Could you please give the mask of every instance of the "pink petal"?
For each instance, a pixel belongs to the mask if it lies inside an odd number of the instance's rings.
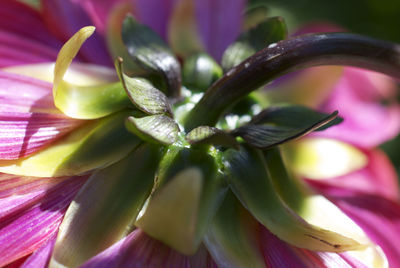
[[[223,53],[227,46],[233,42],[238,36],[240,32],[242,23],[242,13],[244,9],[246,1],[244,0],[233,0],[228,2],[223,0],[196,0],[196,16],[199,29],[200,35],[208,53],[209,53],[218,61],[220,60]]]
[[[1,1],[0,18],[0,67],[29,63],[33,63],[51,61],[55,60],[58,48],[62,45],[46,28],[38,11],[18,1],[8,0]]]
[[[19,35],[15,33],[6,31],[0,29],[0,67],[5,67],[10,66],[27,64],[54,61],[56,58],[58,53],[57,49],[51,47],[38,41],[30,39],[29,37]]]
[[[395,170],[391,162],[385,154],[379,150],[375,150],[369,151],[365,150],[364,152],[368,159],[368,164],[364,168],[336,178],[322,180],[309,180],[308,183],[316,187],[320,185],[330,186],[344,189],[357,191],[364,194],[378,195],[395,201],[399,200],[400,194],[397,175]]]
[[[280,240],[274,235],[264,228],[260,228],[262,229],[260,238],[261,242],[261,249],[263,253],[267,267],[275,268],[290,268],[294,267],[303,268],[315,268],[322,267],[320,268],[333,267],[366,267],[366,266],[346,254],[341,254],[322,252],[315,252],[302,249],[291,246]]]
[[[400,203],[385,198],[385,197],[363,193],[355,191],[327,185],[321,183],[317,185],[313,185],[315,189],[325,195],[350,217],[362,228],[372,241],[381,247],[387,257],[390,267],[400,267]]]
[[[70,119],[62,115],[37,113],[14,113],[0,112],[0,159],[7,160],[18,159],[29,155],[47,146],[57,139],[68,133],[81,124],[81,121]]]
[[[148,236],[142,231],[139,229],[135,229],[132,233],[101,253],[91,259],[80,267],[84,268],[93,267],[99,268],[118,267],[171,267],[189,267],[193,268],[196,267],[200,268],[205,267],[217,267],[209,254],[203,247],[193,256],[188,257],[179,253],[160,242]]]
[[[80,1],[68,0],[41,0],[42,6],[43,16],[48,27],[57,37],[64,41],[66,41],[81,28],[86,26],[93,25],[94,23],[86,12],[81,6]],[[79,54],[85,61],[102,65],[112,65],[111,59],[107,51],[104,39],[97,31],[82,47]]]
[[[91,20],[94,24],[95,27],[96,25],[96,30],[102,33],[104,33],[107,23],[108,16],[115,5],[124,2],[128,2],[131,0],[82,0],[78,2],[82,5],[86,12],[89,16]]]
[[[40,13],[35,9],[29,6],[18,1],[12,0],[1,0],[0,19],[0,29],[8,31],[28,38],[34,40],[38,41],[53,47],[57,46],[61,44],[49,31],[46,27]]]
[[[177,0],[136,0],[134,2],[135,8],[135,12],[138,20],[142,23],[146,24],[160,35],[166,41],[167,35],[168,23],[173,10],[175,4]]]
[[[25,256],[11,263],[6,265],[6,266],[3,267],[5,268],[20,268],[23,264],[30,256],[31,255],[26,255],[28,256]]]
[[[19,75],[12,74],[5,72],[0,72],[0,159],[17,159],[33,153],[80,125],[82,121],[71,119],[61,114],[54,106],[50,83]]]
[[[43,268],[47,267],[48,264],[53,250],[57,235],[56,231],[53,236],[44,244],[28,258],[27,259],[22,265],[21,268],[28,268],[32,267],[39,268]]]
[[[4,179],[0,193],[4,196],[0,200],[0,253],[0,266],[10,263],[38,249],[52,237],[54,236],[66,210],[76,193],[88,177],[53,178],[53,180],[36,178],[40,183],[34,187],[34,191],[26,193],[26,188],[23,184],[24,180],[32,183],[32,178],[16,177],[13,178],[6,174],[1,174],[0,179]],[[10,188],[7,183],[18,185],[12,189],[14,194],[10,195]]]
[[[38,111],[36,112],[57,113],[58,111],[53,103],[52,90],[52,84],[47,82],[16,74],[0,71],[0,112],[31,112]]]
[[[343,75],[334,88],[331,95],[321,109],[325,111],[339,110],[339,115],[344,118],[343,122],[320,133],[323,136],[338,139],[363,147],[374,147],[394,137],[399,133],[400,127],[400,105],[395,104],[393,105],[385,106],[380,103],[382,97],[389,97],[395,86],[394,82],[388,78],[363,70],[352,68],[345,68]]]

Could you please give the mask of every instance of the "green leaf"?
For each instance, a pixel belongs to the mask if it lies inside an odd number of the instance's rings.
[[[225,147],[229,147],[239,149],[239,144],[234,137],[227,133],[217,128],[206,126],[201,126],[196,128],[191,131],[186,135],[186,139],[189,143],[193,145],[200,144],[207,144],[220,145]]]
[[[281,126],[293,128],[306,128],[310,125],[312,125],[316,122],[323,121],[329,116],[329,114],[318,112],[314,110],[304,106],[296,105],[282,105],[280,106],[272,106],[262,111],[258,114],[251,120],[250,124],[265,124],[277,126]],[[343,119],[339,117],[335,117],[334,119],[314,130],[316,131],[320,131],[328,128],[334,125],[341,123]]]
[[[65,267],[78,267],[87,260],[104,250],[128,234],[134,226],[135,219],[152,189],[155,173],[160,155],[159,148],[154,148],[144,143],[122,160],[104,169],[96,171],[79,191],[69,207],[65,215],[59,231],[51,262],[63,265]]]
[[[336,110],[333,114],[328,115],[321,119],[315,121],[307,122],[310,123],[306,125],[301,124],[300,126],[260,125],[253,125],[251,124],[245,125],[236,129],[232,132],[233,135],[242,137],[247,143],[254,147],[262,149],[266,149],[289,141],[300,137],[305,135],[314,130],[317,129],[333,120],[337,116],[338,112]]]
[[[137,22],[132,16],[128,15],[123,22],[122,31],[122,39],[126,47],[129,54],[138,64],[163,78],[167,86],[167,95],[173,97],[179,97],[181,85],[181,71],[179,63],[165,42],[152,30],[148,27]]]
[[[0,172],[19,175],[41,177],[68,176],[78,175],[86,173],[95,169],[106,167],[118,161],[124,157],[136,147],[141,141],[139,138],[133,135],[126,130],[124,124],[126,117],[133,114],[132,111],[123,111],[97,120],[90,121],[86,123],[66,136],[56,141],[48,147],[28,157],[15,160],[4,160],[0,161]]]
[[[115,61],[116,69],[119,77],[127,94],[132,102],[137,108],[148,114],[166,114],[172,117],[172,111],[168,99],[165,94],[160,91],[153,86],[150,82],[144,79],[138,78],[132,78],[124,74],[122,67],[122,59],[120,58]]]
[[[169,117],[164,115],[153,115],[139,118],[136,118],[132,116],[128,117],[125,123],[127,130],[133,133],[141,138],[146,141],[158,144],[169,145],[177,141],[179,132],[179,127],[175,121]]]
[[[273,17],[275,18],[270,18],[260,23],[256,26],[241,34],[236,41],[229,46],[225,51],[222,58],[222,66],[225,71],[237,65],[247,58],[255,53],[271,44],[275,43],[286,38],[287,36],[287,29],[285,23],[281,17]]]
[[[237,268],[247,267],[262,268],[266,266],[262,255],[260,251],[258,238],[259,224],[240,203],[231,191],[229,191],[217,213],[213,219],[212,223],[205,236],[204,242],[208,250],[218,264],[222,267]]]
[[[268,172],[261,152],[254,149],[242,147],[239,152],[231,149],[227,150],[224,154],[224,163],[228,181],[232,190],[238,198],[254,217],[270,231],[284,241],[294,246],[316,251],[340,252],[361,249],[365,247],[354,240],[336,233],[319,228],[306,222],[297,215],[283,201],[275,189]]]
[[[183,68],[183,82],[185,86],[191,90],[204,91],[214,82],[222,76],[223,72],[220,66],[215,61],[212,57],[205,53],[198,53],[191,56],[185,60]]]
[[[184,254],[189,255],[194,254],[197,250],[210,223],[225,193],[225,189],[216,159],[204,150],[182,148],[178,151],[174,150],[166,154],[168,166],[164,166],[162,172],[158,173],[157,180],[151,196],[148,201],[147,205],[141,213],[136,225],[150,235],[178,251]],[[173,160],[171,161],[169,154],[172,154]]]

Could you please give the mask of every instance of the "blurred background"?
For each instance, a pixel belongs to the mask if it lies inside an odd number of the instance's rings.
[[[287,22],[290,30],[292,30],[303,24],[311,22],[326,21],[337,23],[352,32],[370,35],[377,38],[400,42],[400,0],[338,0],[332,1],[310,0],[250,0],[250,5],[263,4],[267,6],[273,16],[283,16]]]

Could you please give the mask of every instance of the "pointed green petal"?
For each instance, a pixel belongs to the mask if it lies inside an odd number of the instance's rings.
[[[189,143],[193,145],[200,144],[208,144],[219,145],[232,148],[239,149],[239,144],[234,137],[227,133],[217,128],[206,126],[201,126],[196,128],[191,131],[186,135],[186,139]]]
[[[126,110],[104,118],[87,122],[86,124],[54,143],[49,147],[31,156],[17,160],[7,161],[0,161],[0,172],[27,176],[48,177],[78,175],[92,170],[98,168],[103,168],[119,160],[125,156],[139,144],[141,140],[127,131],[124,124],[125,118],[133,113]]]
[[[263,21],[256,26],[241,34],[237,40],[226,49],[223,55],[222,60],[222,66],[225,71],[237,65],[247,58],[255,53],[260,50],[268,46],[269,44],[278,42],[286,38],[287,34],[287,29],[285,24],[282,18],[278,17],[274,17]]]
[[[324,122],[328,117],[329,119],[329,114],[318,112],[305,106],[295,105],[278,105],[274,106],[271,106],[265,109],[253,117],[250,124],[255,124],[259,125],[262,124],[280,126],[288,127],[293,128],[305,128],[318,122]],[[335,117],[334,119],[314,130],[316,131],[320,131],[328,128],[334,125],[341,123],[343,119],[339,117]]]
[[[177,141],[179,132],[179,127],[175,121],[169,117],[164,115],[154,115],[137,118],[131,116],[127,118],[125,123],[127,130],[133,133],[141,138],[146,141],[157,144],[169,145]]]
[[[291,210],[282,200],[277,193],[273,185],[260,152],[253,149],[242,148],[240,152],[229,149],[225,154],[225,163],[231,188],[243,204],[255,218],[273,233],[286,242],[295,246],[311,250],[319,251],[338,252],[361,249],[365,247],[354,240],[333,232],[325,230],[309,224],[302,219]]]
[[[271,124],[259,125],[255,125],[250,123],[236,129],[232,132],[235,136],[239,136],[243,138],[248,144],[254,147],[262,149],[267,149],[272,147],[289,141],[298,138],[307,134],[312,131],[320,128],[332,121],[337,117],[338,112],[336,111],[329,115],[325,115],[320,118],[315,118],[318,120],[307,120],[299,125],[295,120],[294,126],[278,125]]]
[[[173,159],[172,163],[158,174],[157,186],[140,216],[136,225],[150,235],[182,253],[188,255],[194,254],[198,248],[205,232],[220,203],[224,193],[225,193],[218,167],[213,157],[204,151],[184,148],[179,151],[171,152]],[[165,162],[170,163],[172,159],[169,159]]]
[[[168,96],[177,97],[180,95],[181,79],[181,71],[179,63],[166,43],[153,31],[148,27],[137,22],[133,17],[128,15],[123,22],[122,31],[122,39],[130,56],[144,68],[161,77],[164,81],[166,83]]]
[[[207,248],[221,268],[240,268],[245,267],[260,268],[265,267],[264,260],[259,248],[257,233],[259,226],[258,222],[252,217],[236,198],[232,192],[228,192],[227,196],[218,211],[205,237],[204,242]]]
[[[198,53],[191,56],[185,60],[183,68],[183,82],[186,87],[192,90],[204,91],[214,82],[222,76],[223,72],[220,66],[215,61],[212,57],[205,53]]]
[[[136,78],[132,78],[124,74],[122,67],[122,59],[118,58],[115,62],[115,66],[119,77],[127,94],[132,102],[139,109],[148,114],[166,114],[172,117],[172,111],[167,97],[162,92],[157,89],[149,82],[144,79]]]
[[[66,213],[57,238],[53,253],[52,262],[68,267],[77,267],[90,258],[104,250],[129,233],[137,216],[152,188],[159,157],[159,150],[148,145],[141,145],[132,153],[122,160],[104,169],[95,172],[89,179],[74,199]]]

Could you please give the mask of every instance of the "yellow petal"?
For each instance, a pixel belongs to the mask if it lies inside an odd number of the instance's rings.
[[[367,164],[367,158],[361,151],[346,143],[330,139],[322,138],[310,138],[308,139],[304,139],[286,148],[291,151],[288,155],[294,171],[302,176],[313,179],[322,179],[331,178],[343,175],[359,169],[363,167]]]
[[[95,26],[88,26],[81,29],[67,41],[61,49],[57,57],[56,64],[54,70],[53,93],[54,96],[56,96],[56,89],[59,83],[62,81],[65,74],[73,59],[79,51],[84,42],[93,34],[95,30]]]

